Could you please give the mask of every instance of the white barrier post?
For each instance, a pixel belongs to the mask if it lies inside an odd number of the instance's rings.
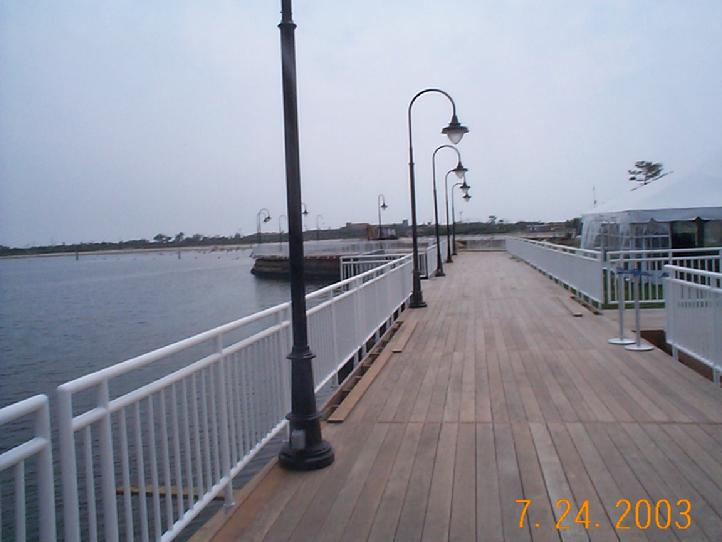
[[[634,292],[635,314],[635,327],[636,339],[633,344],[629,344],[625,346],[625,350],[636,351],[645,351],[654,350],[653,346],[647,343],[642,343],[641,336],[641,326],[640,303],[640,293],[641,271],[642,270],[638,269],[634,271]]]
[[[624,272],[623,268],[618,268],[616,274],[616,285],[617,295],[618,311],[619,333],[618,337],[608,339],[609,344],[622,345],[629,345],[635,342],[633,339],[626,338],[624,332],[625,293],[623,284],[624,280],[623,274]]]

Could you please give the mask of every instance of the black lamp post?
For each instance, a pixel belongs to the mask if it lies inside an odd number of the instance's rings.
[[[316,217],[316,240],[319,241],[320,239],[320,220],[323,219],[323,215],[319,213]]]
[[[262,222],[265,223],[269,222],[271,219],[270,211],[266,208],[261,208],[257,214],[257,244],[261,244],[261,226]]]
[[[287,200],[287,212],[289,227],[289,259],[293,346],[288,357],[291,361],[291,411],[287,416],[289,423],[289,440],[279,453],[279,462],[282,467],[293,470],[310,470],[323,468],[334,461],[334,451],[329,443],[323,440],[316,403],[312,362],[314,355],[309,348],[306,311],[302,217],[296,77],[295,46],[294,31],[296,26],[292,19],[291,0],[282,0],[282,18],[279,24],[281,39],[282,72]]]
[[[288,219],[286,215],[282,214],[283,215],[279,215],[279,221],[278,219],[279,225],[279,244],[282,244],[283,240],[283,233],[282,224],[281,220],[282,218],[286,220],[286,224],[288,224]]]
[[[410,308],[419,308],[427,306],[423,299],[418,262],[418,241],[416,211],[415,184],[415,172],[413,154],[412,131],[412,107],[416,100],[421,96],[427,93],[438,93],[443,95],[450,101],[452,108],[452,117],[448,126],[442,129],[442,133],[447,135],[452,144],[458,144],[469,129],[459,123],[456,113],[456,107],[453,98],[447,93],[440,89],[431,88],[420,91],[413,97],[408,106],[407,117],[409,145],[409,173],[412,227],[413,262],[413,285]]]
[[[457,166],[452,170],[460,179],[464,178],[468,169],[464,167],[461,161],[461,156],[457,148],[451,145],[442,145],[436,148],[432,157],[432,170],[434,189],[434,206],[436,222],[435,230],[436,234],[437,250],[437,266],[441,270],[441,255],[439,235],[438,213],[436,185],[435,163],[436,155],[441,149],[448,148],[454,150],[457,156]],[[447,249],[447,263],[453,263],[451,251],[451,241],[449,229],[448,185],[445,180],[445,189],[444,193],[445,197],[446,221]],[[443,276],[443,272],[440,274]]]
[[[457,255],[456,247],[455,226],[454,194],[453,187],[459,186],[464,193],[464,198],[467,202],[471,197],[468,193],[470,186],[466,182],[465,178],[463,182],[458,182],[452,185],[451,190],[452,194],[451,198],[452,204],[452,235],[453,251],[453,255]],[[455,170],[450,170],[446,175],[446,180],[448,183],[448,175]],[[448,222],[448,215],[447,217],[447,224]]]
[[[384,194],[379,194],[377,198],[378,216],[378,236],[377,234],[378,239],[382,239],[381,227],[382,229],[381,212],[383,210],[387,210],[388,206],[386,202]]]

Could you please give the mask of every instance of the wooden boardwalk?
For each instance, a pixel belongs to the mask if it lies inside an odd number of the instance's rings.
[[[468,253],[447,268],[447,278],[423,282],[428,308],[407,313],[418,324],[403,353],[394,354],[344,423],[324,426],[325,437],[336,447],[336,462],[325,470],[309,473],[287,473],[276,466],[268,468],[213,539],[219,541],[255,540],[284,541],[561,541],[722,541],[722,390],[661,352],[631,353],[606,343],[616,330],[613,322],[585,311],[582,318],[573,317],[562,301],[568,293],[535,270],[503,253]],[[634,506],[645,498],[653,505],[664,498],[671,503],[672,517],[667,519],[665,503],[658,507],[661,526],[670,518],[671,528],[657,529],[653,509],[649,528],[636,528]],[[585,500],[588,504],[589,528],[573,521]],[[682,499],[690,500],[692,519],[687,530],[673,527],[686,524]],[[560,499],[568,500],[572,509],[563,520],[566,530],[554,528],[566,505]],[[519,498],[532,500],[521,528]],[[616,529],[626,505],[615,506],[620,499],[628,499],[633,509]],[[646,504],[640,504],[637,515],[642,527],[646,524]]]

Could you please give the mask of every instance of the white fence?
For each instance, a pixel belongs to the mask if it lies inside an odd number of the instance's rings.
[[[603,299],[602,265],[601,254],[597,251],[592,251],[526,239],[510,237],[506,239],[506,250],[516,257],[523,260],[544,273],[554,278],[590,301],[600,304]]]
[[[405,240],[371,241],[349,239],[347,240],[320,240],[316,241],[310,240],[304,241],[304,252],[306,256],[321,255],[352,254],[361,254],[376,251],[384,251],[405,252],[411,250],[411,241]],[[268,242],[255,245],[252,252],[252,257],[271,256],[288,256],[288,242],[279,243]]]
[[[664,267],[667,274],[665,282],[666,342],[672,346],[674,356],[677,357],[678,351],[682,351],[708,365],[713,369],[713,377],[716,384],[720,385],[720,374],[722,370],[722,273],[717,273],[670,265]]]
[[[505,237],[501,236],[501,237],[488,236],[482,237],[457,236],[457,242],[462,244],[465,250],[470,251],[505,251]]]
[[[339,259],[340,271],[340,278],[344,280],[384,265],[389,262],[405,256],[405,254],[397,254],[369,254],[349,256],[343,256]]]
[[[58,426],[65,540],[172,540],[215,498],[222,496],[228,506],[232,501],[232,480],[266,443],[286,427],[285,415],[290,411],[290,367],[286,357],[291,347],[290,305],[285,303],[63,384],[58,389]],[[314,355],[314,377],[317,391],[331,381],[343,365],[365,353],[366,344],[388,326],[403,308],[412,290],[411,255],[407,255],[307,295],[309,342]],[[0,455],[0,470],[15,468],[14,490],[17,540],[24,540],[25,500],[24,460],[36,453],[40,459],[38,503],[41,540],[55,540],[55,511],[47,397],[39,396],[0,409],[0,426],[26,415],[36,415],[34,438]]]
[[[718,247],[710,248],[649,250],[635,250],[611,251],[607,252],[605,266],[605,298],[604,303],[616,305],[617,301],[615,283],[617,269],[631,270],[636,269],[642,272],[640,279],[640,304],[660,304],[665,302],[663,274],[665,265],[672,265],[711,272],[721,272],[722,254],[722,248]],[[626,294],[626,299],[630,300],[630,295]]]
[[[32,538],[45,542],[53,542],[56,538],[54,491],[51,441],[48,400],[45,395],[37,395],[0,409],[0,428],[5,429],[14,422],[27,417],[33,417],[33,431],[30,437],[0,455],[0,473],[13,469],[12,484],[14,516],[12,539],[20,542],[26,540],[28,532],[28,511],[27,502],[29,496],[32,500],[31,509],[33,514],[37,514],[37,525],[31,525],[31,529],[37,528],[37,532],[31,532]],[[27,475],[29,470],[25,464],[29,461],[34,461],[34,480],[29,481]],[[25,488],[33,488],[32,496]],[[0,502],[0,512],[2,512],[2,502]]]
[[[340,277],[344,279],[348,278],[385,264],[387,262],[404,256],[404,253],[389,253],[377,252],[377,253],[343,256],[339,259],[340,271]],[[419,273],[422,278],[429,278],[438,268],[438,261],[436,247],[436,242],[419,246],[418,263]],[[444,237],[441,241],[442,265],[446,257],[446,240]]]

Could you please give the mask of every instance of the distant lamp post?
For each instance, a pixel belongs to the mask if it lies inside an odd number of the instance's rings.
[[[381,231],[382,227],[381,212],[387,210],[388,206],[386,202],[384,194],[379,194],[377,198],[378,216],[378,233],[377,237],[381,240],[382,235]]]
[[[453,255],[457,255],[456,247],[455,224],[454,193],[454,188],[458,186],[464,193],[464,198],[467,202],[471,197],[468,192],[470,187],[466,182],[465,178],[463,182],[458,182],[452,185],[451,190],[452,194],[451,198],[452,206],[452,233]],[[453,170],[447,172],[446,179],[448,182],[448,176]]]
[[[283,238],[282,219],[286,219],[286,223],[288,226],[288,219],[286,215],[285,214],[281,214],[278,219],[279,225],[279,244],[282,244],[283,240]]]
[[[296,26],[292,19],[291,0],[282,0],[282,16],[280,24],[284,118],[285,157],[287,198],[287,212],[289,227],[289,261],[293,347],[288,357],[291,362],[291,411],[287,416],[289,423],[289,439],[279,453],[279,462],[282,467],[293,470],[310,470],[324,468],[334,461],[334,451],[330,444],[322,439],[320,419],[316,404],[312,360],[314,356],[309,347],[306,311],[302,211],[301,188],[296,80],[295,43],[294,32]]]
[[[447,144],[439,146],[434,152],[432,158],[433,192],[435,219],[435,231],[437,243],[437,275],[439,275],[438,270],[441,270],[440,276],[443,276],[443,270],[441,266],[441,256],[440,239],[438,219],[437,188],[436,187],[436,167],[435,162],[437,153],[442,149],[448,148],[454,150],[457,156],[457,166],[450,171],[455,173],[459,179],[463,179],[468,169],[463,166],[460,153],[456,147]],[[446,221],[447,249],[447,263],[453,263],[451,241],[449,226],[448,182],[448,174],[447,174],[444,193],[445,199]]]
[[[270,211],[266,208],[261,208],[257,214],[257,244],[261,244],[261,231],[262,223],[268,223],[271,219]]]
[[[302,220],[303,230],[307,229],[306,228],[306,221],[305,223],[306,218],[309,214],[308,208],[304,202],[301,202],[302,216]]]
[[[410,304],[410,308],[419,308],[427,306],[423,299],[418,262],[418,241],[415,188],[415,171],[413,153],[412,130],[412,109],[414,104],[419,97],[427,93],[438,93],[444,95],[452,105],[452,116],[449,125],[442,129],[442,133],[446,135],[453,144],[458,144],[469,129],[459,123],[456,113],[456,106],[452,97],[446,92],[440,89],[429,88],[419,92],[413,97],[408,106],[407,117],[409,148],[409,175],[412,230],[413,260],[413,286]]]
[[[320,227],[321,229],[320,223],[323,219],[323,215],[319,213],[316,217],[316,240],[319,241],[320,239]]]

